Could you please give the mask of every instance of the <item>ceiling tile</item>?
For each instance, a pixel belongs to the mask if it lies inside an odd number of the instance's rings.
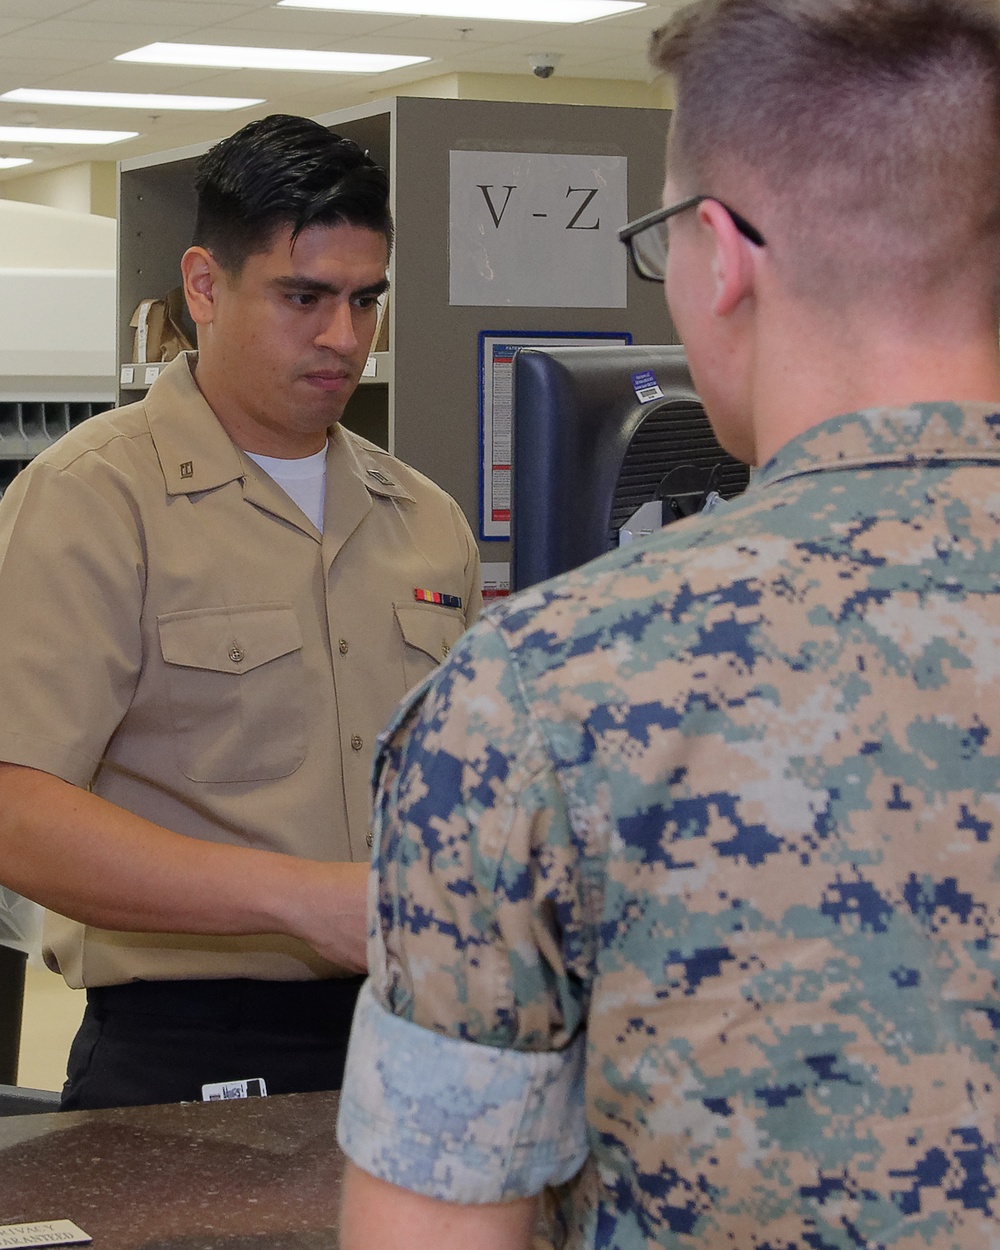
[[[171,28],[166,25],[102,24],[57,19],[37,24],[19,33],[26,39],[31,39],[51,46],[55,49],[59,45],[68,50],[78,49],[85,45],[86,51],[80,54],[90,57],[93,47],[104,48],[108,59],[126,49],[137,40],[148,42],[163,35],[169,36]]]
[[[22,30],[29,24],[24,19],[13,17],[0,17],[0,36],[5,36],[15,31]]]
[[[52,16],[65,14],[81,6],[81,0],[1,0],[0,5],[0,16],[7,18],[19,17],[39,21]]]
[[[28,33],[16,32],[3,38],[2,55],[5,62],[33,61],[50,62],[54,65],[67,62],[89,63],[96,58],[103,59],[113,50],[118,50],[118,43],[107,42],[110,32],[105,32],[105,42],[87,41],[85,46],[66,40],[48,40],[35,37]]]
[[[110,0],[91,0],[67,16],[74,21],[111,26],[120,25],[134,27],[149,25],[161,25],[168,28],[172,25],[195,26],[231,19],[238,19],[248,11],[245,6],[218,0],[203,0],[197,5],[179,5],[176,0]]]
[[[219,20],[219,28],[230,27],[237,31],[254,31],[281,37],[283,42],[300,38],[344,38],[390,30],[400,25],[400,18],[388,15],[368,15],[285,9],[269,6],[243,15]]]

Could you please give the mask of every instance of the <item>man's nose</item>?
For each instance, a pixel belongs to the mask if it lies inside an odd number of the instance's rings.
[[[316,338],[316,344],[348,355],[357,347],[358,339],[354,324],[352,304],[345,302],[335,304],[328,319]]]

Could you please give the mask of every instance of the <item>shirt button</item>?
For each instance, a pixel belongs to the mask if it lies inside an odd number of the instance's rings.
[[[229,652],[229,657],[233,663],[238,664],[243,661],[245,657],[245,653],[238,645],[234,645]]]
[[[373,833],[369,830],[366,834],[366,843],[368,848],[372,848],[373,844]]]
[[[442,654],[444,658],[448,657],[450,650],[450,646],[446,643],[442,643]]]
[[[363,748],[364,744],[363,738],[360,735],[354,734],[351,739],[351,746],[354,751],[359,751]]]
[[[339,641],[339,650],[340,654],[345,655],[347,654],[349,649],[349,645],[346,639],[341,638]]]

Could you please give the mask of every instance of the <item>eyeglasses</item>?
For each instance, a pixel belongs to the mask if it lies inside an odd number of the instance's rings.
[[[659,282],[664,281],[667,255],[667,233],[664,226],[669,218],[695,207],[706,200],[713,200],[725,210],[740,233],[757,246],[765,246],[765,239],[755,227],[737,212],[713,196],[699,194],[671,206],[659,209],[647,214],[619,230],[618,237],[627,248],[635,272],[642,279]]]

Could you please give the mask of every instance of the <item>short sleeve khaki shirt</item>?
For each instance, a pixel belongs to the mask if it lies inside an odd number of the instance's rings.
[[[481,607],[475,538],[454,501],[425,478],[367,441],[337,426],[328,443],[325,529],[321,535],[279,486],[231,442],[194,383],[188,358],[166,368],[143,402],[93,418],[54,445],[16,479],[0,506],[0,759],[50,772],[175,831],[201,839],[250,846],[332,862],[368,857],[369,775],[375,740],[398,700],[440,661]],[[71,985],[98,985],[143,978],[248,976],[296,980],[334,972],[303,945],[286,937],[218,938],[105,932],[53,917],[46,938],[53,957]],[[428,590],[447,602],[422,601]]]

